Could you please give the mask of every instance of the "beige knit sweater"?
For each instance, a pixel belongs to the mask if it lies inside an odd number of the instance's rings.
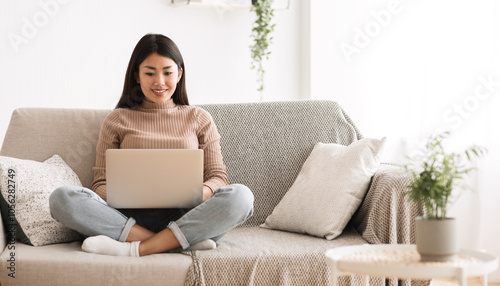
[[[106,195],[105,151],[111,148],[134,149],[204,149],[204,185],[208,187],[213,191],[228,184],[226,169],[222,158],[220,144],[220,136],[210,114],[206,111],[198,107],[177,105],[171,100],[164,103],[156,103],[145,101],[140,105],[130,109],[126,108],[119,108],[112,111],[105,119],[102,126],[96,150],[96,164],[94,168],[94,180],[91,188],[106,201]]]

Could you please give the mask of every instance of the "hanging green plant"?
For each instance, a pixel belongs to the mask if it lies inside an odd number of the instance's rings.
[[[270,34],[274,31],[275,24],[270,24],[274,15],[274,11],[271,7],[272,0],[252,0],[253,8],[257,17],[253,25],[251,36],[254,42],[251,47],[252,65],[252,69],[257,69],[257,76],[258,90],[260,93],[260,100],[262,101],[263,97],[264,83],[264,75],[265,71],[263,67],[263,61],[269,59],[270,52],[269,49],[272,39],[273,39]]]

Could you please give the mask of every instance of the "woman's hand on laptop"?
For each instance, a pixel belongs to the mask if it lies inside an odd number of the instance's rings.
[[[213,192],[212,191],[209,187],[205,186],[203,186],[203,202],[204,202],[211,196]]]

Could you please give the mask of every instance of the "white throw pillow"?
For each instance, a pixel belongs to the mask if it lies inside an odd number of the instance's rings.
[[[340,235],[348,222],[361,203],[368,188],[372,177],[380,163],[380,154],[385,143],[386,138],[379,139],[366,138],[356,141],[348,146],[332,144],[317,143],[308,157],[294,183],[261,227],[313,235],[331,240]]]
[[[2,195],[0,199],[3,220],[9,239],[8,243],[13,243],[15,239],[27,244],[35,246],[72,241],[81,239],[81,235],[76,232],[65,227],[51,217],[49,206],[49,196],[57,187],[68,185],[82,186],[79,178],[60,156],[55,155],[43,162],[32,161],[0,156],[0,190]]]

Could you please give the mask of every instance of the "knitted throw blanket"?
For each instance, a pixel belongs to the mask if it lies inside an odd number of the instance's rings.
[[[221,135],[221,144],[224,161],[227,166],[230,183],[243,183],[253,191],[255,198],[254,215],[240,227],[231,231],[220,240],[215,250],[187,252],[192,256],[193,264],[189,270],[185,285],[327,285],[331,279],[324,254],[327,249],[342,246],[369,243],[410,243],[414,241],[412,230],[413,219],[419,212],[415,207],[407,203],[402,194],[407,184],[406,178],[396,174],[392,166],[383,166],[375,175],[365,199],[349,224],[340,236],[331,241],[306,235],[259,228],[293,183],[306,159],[317,142],[347,145],[362,138],[351,119],[334,101],[299,101],[248,104],[210,105],[201,106],[212,115]],[[353,276],[339,278],[340,285],[363,285],[360,277]],[[374,279],[369,282],[382,285],[384,280]],[[390,284],[398,283],[391,279]]]

